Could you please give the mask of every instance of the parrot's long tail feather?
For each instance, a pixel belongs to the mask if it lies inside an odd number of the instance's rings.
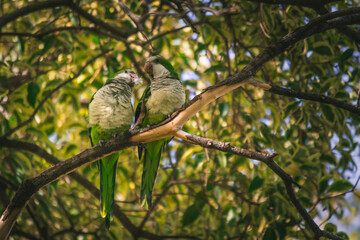
[[[113,217],[114,197],[115,186],[116,170],[117,160],[119,155],[120,154],[116,153],[99,160],[100,172],[100,197],[101,205],[100,209],[101,215],[105,220],[106,229],[110,229],[110,220],[111,222]]]
[[[166,142],[166,140],[161,140],[153,142],[146,144],[146,148],[144,152],[143,159],[143,170],[141,186],[141,192],[140,201],[142,206],[144,206],[146,202],[148,207],[150,210],[152,203],[152,193],[157,174],[158,169],[161,156],[162,149]]]

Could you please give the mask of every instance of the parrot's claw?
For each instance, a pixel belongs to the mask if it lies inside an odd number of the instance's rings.
[[[135,125],[134,127],[133,125],[133,130],[137,130],[141,128],[139,125]]]
[[[99,140],[98,145],[101,146],[105,145],[105,142],[107,141],[103,140]]]
[[[114,138],[117,138],[118,137],[118,133],[116,133],[112,134],[113,139]]]

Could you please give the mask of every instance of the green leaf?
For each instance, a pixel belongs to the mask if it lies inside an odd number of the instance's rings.
[[[182,220],[182,226],[184,227],[189,225],[193,223],[199,216],[200,212],[204,205],[204,203],[205,202],[201,201],[197,204],[199,205],[194,204],[189,206],[185,211]]]
[[[263,240],[276,240],[277,238],[277,236],[275,230],[272,228],[268,228],[265,233],[262,239]]]
[[[205,71],[205,73],[218,71],[220,72],[224,72],[226,71],[226,67],[225,69],[224,65],[220,64],[218,65],[216,65],[212,66]]]
[[[65,152],[67,153],[65,154],[68,154],[73,151],[77,149],[77,145],[73,144],[69,144],[67,147]]]
[[[98,37],[97,36],[93,36],[92,41],[97,44],[101,43],[100,42]]]
[[[312,50],[315,52],[321,55],[324,55],[331,56],[332,54],[331,50],[328,46],[324,45],[323,45],[321,46],[316,47]]]
[[[35,106],[37,95],[38,95],[40,91],[40,87],[35,82],[31,82],[28,84],[27,91],[27,100],[30,105],[34,108]]]
[[[284,117],[286,117],[292,112],[296,109],[297,109],[300,103],[300,101],[296,101],[294,102],[293,102],[287,105],[287,107],[285,109],[284,113]]]
[[[227,116],[229,113],[229,103],[227,102],[223,102],[219,104],[220,115],[223,117]]]
[[[341,179],[336,181],[329,187],[328,192],[343,192],[348,190],[352,188],[353,188],[353,186],[349,181]]]
[[[249,188],[249,192],[250,192],[254,191],[258,189],[263,185],[264,179],[259,177],[260,176],[255,176],[255,177],[250,184]]]
[[[335,157],[331,155],[326,154],[322,154],[320,157],[320,159],[321,161],[329,163],[335,165],[337,164]]]
[[[327,223],[324,228],[324,230],[332,233],[336,233],[337,229],[337,226],[332,223]]]
[[[275,224],[277,232],[279,236],[280,240],[285,239],[286,235],[287,237],[286,229],[286,225],[282,222],[276,221]]]
[[[188,57],[184,54],[179,52],[178,54],[179,56],[183,61],[186,66],[190,66],[189,62],[188,61]]]
[[[347,100],[348,98],[349,100],[349,93],[348,93],[344,91],[339,91],[335,94],[334,98]]]
[[[48,36],[44,37],[44,48],[42,50],[41,55],[43,55],[51,48],[55,41],[55,38],[53,36],[49,37],[51,36]]]
[[[219,163],[222,168],[226,168],[227,164],[227,160],[226,155],[222,152],[218,152],[217,156],[219,161]]]
[[[336,235],[340,237],[344,240],[350,240],[349,236],[344,232],[337,232]]]
[[[349,58],[352,57],[354,50],[352,49],[347,49],[347,50],[343,52],[340,58],[340,61],[345,61]]]
[[[197,80],[185,80],[187,81],[183,81],[183,85],[185,86],[189,86],[193,88],[196,88],[197,84]]]
[[[324,114],[326,118],[329,122],[334,122],[334,119],[335,117],[331,107],[325,104],[321,104],[321,109]]]
[[[325,177],[322,177],[318,185],[319,192],[320,194],[325,192],[325,191],[328,186],[328,182],[331,177],[329,176]]]

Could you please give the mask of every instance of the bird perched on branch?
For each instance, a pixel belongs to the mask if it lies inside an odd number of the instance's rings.
[[[116,75],[114,78],[107,80],[103,87],[98,90],[93,96],[89,105],[89,135],[92,146],[99,144],[102,144],[102,141],[112,138],[115,134],[129,129],[133,121],[133,107],[131,101],[132,90],[134,85],[138,78],[134,71],[127,69]],[[114,201],[114,195],[116,171],[116,167],[119,155],[119,153],[115,153],[103,158],[97,162],[100,172],[100,187],[101,215],[105,220],[105,225],[108,230],[110,227],[110,221],[112,220]]]
[[[143,120],[142,127],[160,122],[162,121],[170,114],[181,107],[185,102],[185,92],[181,82],[172,65],[165,59],[159,56],[155,56],[148,58],[143,69],[151,76],[151,84],[144,92],[137,106],[135,117],[137,119],[141,112],[143,101],[146,108],[146,112]],[[143,170],[141,188],[141,204],[144,205],[147,203],[148,208],[151,208],[152,198],[152,193],[163,148],[172,138],[165,138],[154,142],[146,143],[143,147],[139,147],[139,158],[143,160]]]

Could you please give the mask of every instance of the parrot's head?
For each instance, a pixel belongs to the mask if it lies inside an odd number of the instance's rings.
[[[116,74],[116,76],[112,79],[116,81],[123,81],[131,87],[132,87],[137,83],[140,81],[138,77],[134,71],[130,69],[128,69],[121,71],[122,72]]]
[[[147,59],[146,63],[145,64],[144,69],[153,79],[156,78],[170,77],[171,78],[179,79],[178,76],[173,67],[170,63],[162,57],[158,55],[159,56],[153,56]]]

